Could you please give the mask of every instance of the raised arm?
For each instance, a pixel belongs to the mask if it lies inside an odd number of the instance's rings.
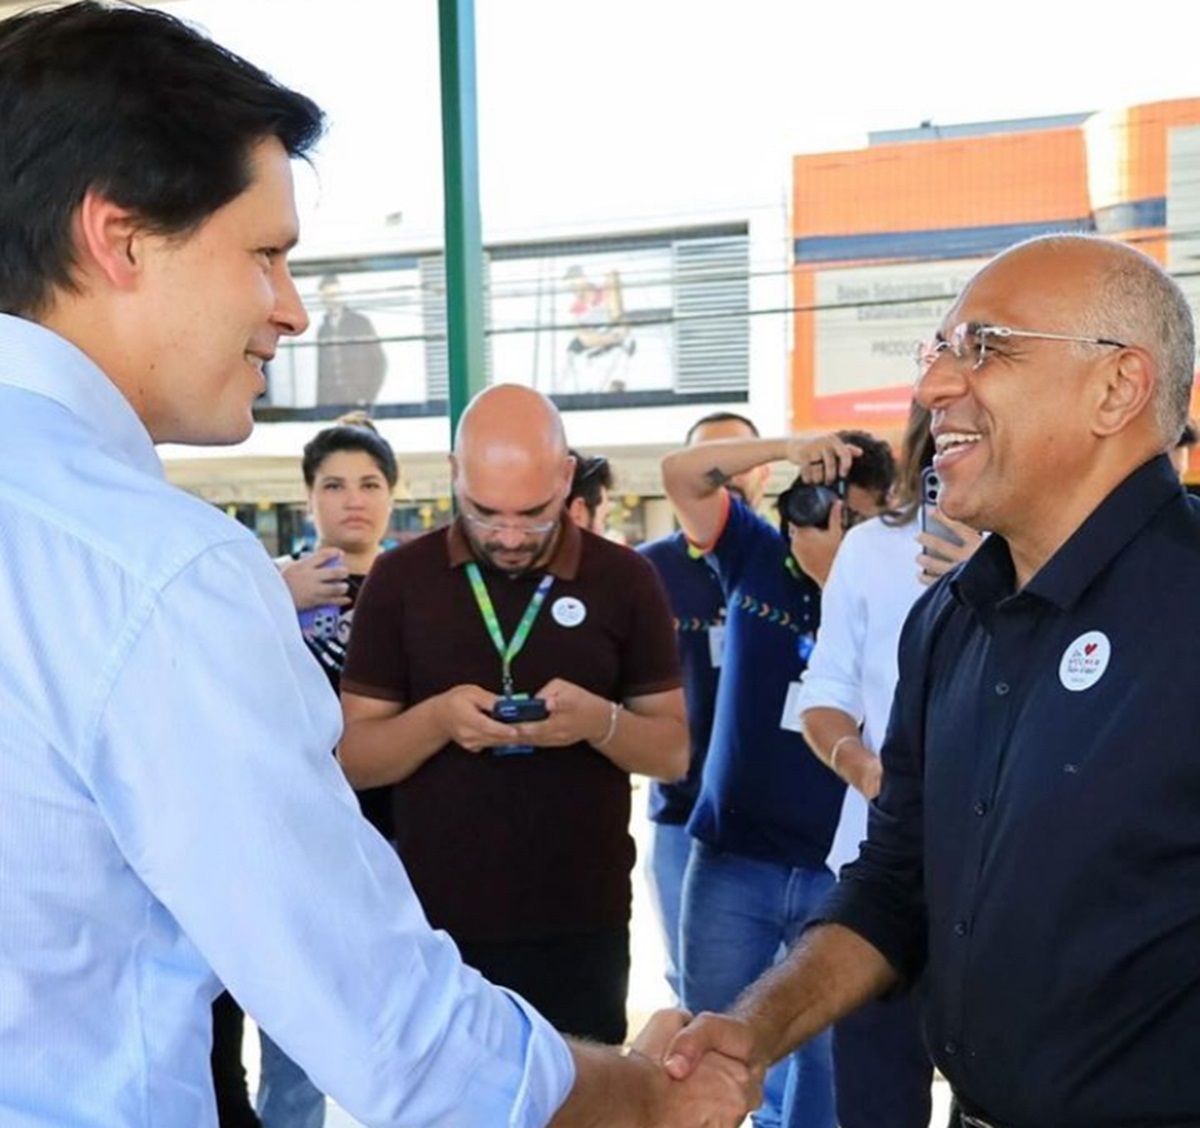
[[[737,475],[765,464],[787,458],[788,439],[747,438],[718,440],[683,448],[667,455],[662,464],[663,484],[684,533],[693,543],[706,548],[711,547],[719,535],[724,521],[728,502],[726,486]]]

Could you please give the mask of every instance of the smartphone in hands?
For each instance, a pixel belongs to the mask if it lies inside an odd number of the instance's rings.
[[[491,712],[492,718],[506,724],[517,724],[545,720],[550,715],[544,699],[522,695],[513,695],[498,698]],[[519,744],[493,746],[490,750],[491,755],[498,756],[529,754],[534,751],[534,746]]]
[[[342,608],[336,605],[318,605],[298,612],[298,616],[301,630],[306,638],[317,640],[334,638],[337,634]],[[339,553],[331,556],[318,566],[323,568],[340,565],[343,561],[343,556]]]
[[[961,537],[950,529],[936,517],[940,488],[940,480],[932,467],[928,467],[923,470],[921,480],[920,528],[922,532],[945,540],[954,545],[961,545],[965,542]],[[949,562],[947,557],[930,549],[925,549],[926,554]]]

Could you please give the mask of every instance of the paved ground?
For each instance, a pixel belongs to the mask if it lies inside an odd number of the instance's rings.
[[[639,868],[634,875],[632,934],[632,963],[629,999],[630,1030],[636,1032],[646,1017],[656,1009],[670,1004],[670,994],[661,975],[663,961],[661,940],[649,906],[645,885]],[[645,807],[643,784],[634,793],[634,814],[632,830],[638,845],[638,858],[645,857],[644,843],[646,823],[643,814]],[[949,1108],[949,1093],[946,1084],[939,1080],[934,1087],[934,1108],[930,1128],[946,1128]],[[330,1101],[326,1128],[361,1128],[360,1124]],[[252,1092],[257,1083],[257,1038],[251,1035],[246,1038],[246,1061]]]

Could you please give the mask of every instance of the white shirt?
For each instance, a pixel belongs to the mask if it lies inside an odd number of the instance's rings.
[[[799,696],[799,710],[822,707],[842,709],[862,725],[864,744],[877,754],[884,738],[898,675],[897,654],[900,631],[912,605],[925,590],[918,578],[918,522],[892,527],[877,517],[849,530],[840,546],[822,596],[821,624]],[[868,803],[859,791],[848,786],[827,863],[834,872],[856,858],[866,833]]]
[[[563,1100],[575,1076],[567,1045],[529,1006],[462,965],[448,937],[430,930],[396,855],[363,819],[331,752],[341,732],[337,699],[302,641],[284,583],[256,538],[216,509],[168,485],[148,433],[110,381],[76,348],[38,326],[0,315],[0,823],[0,1123],[6,1128],[215,1128],[209,1007],[220,979],[315,1083],[367,1126],[543,1125]]]

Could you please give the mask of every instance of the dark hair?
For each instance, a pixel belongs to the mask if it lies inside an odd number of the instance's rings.
[[[568,507],[577,498],[582,498],[590,515],[594,516],[602,500],[603,491],[612,489],[614,482],[612,469],[607,457],[600,455],[587,457],[582,455],[572,448],[569,453],[576,461],[571,486],[566,502]]]
[[[862,453],[854,459],[846,476],[848,484],[858,486],[872,493],[881,504],[886,502],[896,476],[896,463],[890,444],[864,431],[856,430],[844,430],[836,433],[842,440],[860,448]]]
[[[0,22],[0,310],[30,317],[45,308],[55,288],[73,289],[76,254],[72,229],[73,216],[90,189],[134,213],[147,231],[166,236],[186,234],[247,189],[251,181],[250,152],[258,142],[275,136],[292,158],[305,156],[322,133],[323,115],[318,106],[170,15],[137,7],[109,7],[91,0],[35,10]]]
[[[913,399],[902,440],[901,456],[894,486],[892,504],[882,518],[885,524],[898,527],[912,522],[916,517],[922,503],[921,476],[924,469],[931,465],[935,448],[930,428],[931,418],[929,410]]]
[[[690,445],[697,430],[706,425],[725,422],[736,422],[745,425],[754,437],[759,437],[759,431],[753,422],[748,418],[735,412],[725,411],[717,411],[708,414],[695,421],[689,429],[685,437],[685,445]]]
[[[1189,448],[1197,444],[1198,436],[1196,423],[1190,419],[1185,424],[1179,437],[1175,445],[1176,449],[1181,448]]]
[[[318,432],[303,448],[302,471],[306,485],[310,490],[314,485],[316,476],[323,462],[332,454],[345,451],[361,451],[371,457],[391,488],[395,488],[399,475],[397,463],[392,447],[377,431],[369,419],[361,413],[352,413],[342,417],[333,425]]]

